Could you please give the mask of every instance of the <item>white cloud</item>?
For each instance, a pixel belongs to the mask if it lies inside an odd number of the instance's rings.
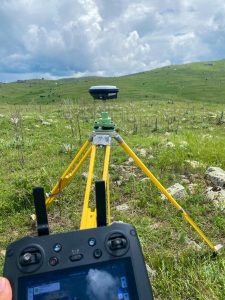
[[[225,47],[225,3],[221,0],[188,0],[178,1],[164,0],[160,1],[154,0],[115,0],[111,1],[99,0],[12,0],[1,0],[0,13],[0,80],[10,80],[19,79],[25,76],[54,78],[66,76],[74,76],[90,74],[100,74],[108,76],[122,75],[151,69],[173,63],[181,63],[201,60],[224,59]]]

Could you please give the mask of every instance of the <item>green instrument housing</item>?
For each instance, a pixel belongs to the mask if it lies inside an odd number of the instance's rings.
[[[115,125],[112,121],[108,114],[108,112],[101,112],[101,117],[95,121],[94,126],[95,131],[114,131],[115,129]]]

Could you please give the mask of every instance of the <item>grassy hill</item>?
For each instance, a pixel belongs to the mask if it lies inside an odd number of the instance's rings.
[[[119,77],[110,78],[96,77],[86,77],[77,79],[47,80],[35,80],[19,81],[14,83],[0,84],[0,99],[1,103],[17,104],[20,103],[54,103],[66,98],[75,99],[80,98],[91,99],[87,92],[88,88],[92,85],[105,84],[116,84],[120,89],[120,99],[129,100],[133,98],[142,100],[145,99],[164,99],[205,101],[225,103],[225,60],[220,61],[195,63],[180,65],[174,65],[161,68],[150,71],[135,74]]]
[[[32,192],[32,186],[43,186],[46,192],[50,191],[72,159],[93,130],[94,121],[103,109],[102,101],[93,102],[87,91],[91,85],[102,84],[115,84],[120,88],[119,99],[105,104],[122,137],[166,188],[178,183],[184,186],[186,193],[178,202],[192,218],[214,244],[225,244],[225,223],[223,203],[214,201],[207,196],[207,190],[212,184],[206,181],[205,172],[211,166],[225,168],[225,140],[224,93],[225,61],[200,63],[166,67],[142,73],[115,78],[99,78],[93,77],[52,81],[42,80],[32,80],[6,84],[0,84],[0,189],[0,275],[2,272],[6,248],[9,243],[25,236],[37,234],[32,216],[34,212]],[[150,276],[155,300],[224,300],[225,281],[224,276],[225,257],[224,250],[214,258],[210,249],[170,202],[161,198],[161,194],[153,184],[130,160],[115,141],[112,145],[109,170],[110,175],[111,207],[112,221],[121,221],[132,223],[136,228],[142,245],[145,261],[151,269]],[[52,233],[79,229],[89,161],[88,158],[69,186],[60,195],[48,211],[50,227]],[[104,149],[98,147],[94,171],[95,180],[102,178],[102,172]],[[94,202],[94,195],[92,187],[91,206]],[[125,205],[125,209],[121,209],[121,204]],[[213,192],[218,193],[216,187]],[[17,103],[21,105],[11,105]]]

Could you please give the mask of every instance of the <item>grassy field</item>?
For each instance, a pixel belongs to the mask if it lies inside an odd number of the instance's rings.
[[[23,104],[27,103],[32,104],[50,104],[61,101],[66,98],[76,99],[87,98],[87,90],[92,85],[111,84],[120,86],[120,98],[124,100],[147,100],[158,99],[163,95],[164,99],[180,101],[187,100],[193,100],[199,102],[215,102],[224,104],[225,100],[225,60],[220,61],[188,64],[184,65],[174,65],[146,72],[120,77],[107,78],[95,77],[88,77],[77,79],[64,79],[55,81],[43,80],[38,80],[20,81],[8,84],[0,83],[0,99],[1,103],[16,104]]]
[[[32,186],[43,185],[47,193],[51,189],[84,141],[88,138],[92,130],[94,121],[102,110],[107,110],[115,123],[121,135],[166,188],[178,182],[184,185],[188,196],[178,201],[212,241],[216,244],[225,242],[225,227],[224,212],[205,197],[207,184],[204,177],[205,172],[209,166],[216,166],[225,169],[225,150],[224,94],[215,89],[216,93],[201,92],[194,78],[189,88],[187,84],[179,91],[167,81],[173,82],[178,86],[177,79],[164,72],[180,71],[182,66],[159,69],[148,73],[113,79],[97,79],[91,78],[72,81],[34,81],[22,83],[2,84],[0,90],[0,126],[1,130],[0,143],[0,183],[1,189],[0,212],[0,273],[4,262],[4,251],[8,243],[28,234],[35,234],[35,228],[31,216],[34,212],[32,196]],[[211,251],[170,202],[161,199],[160,193],[139,169],[129,161],[127,156],[117,144],[113,143],[110,164],[111,198],[113,220],[120,220],[134,224],[138,232],[147,264],[153,270],[151,281],[155,299],[193,299],[209,300],[224,299],[225,286],[224,273],[225,262],[223,249],[220,255],[213,257]],[[71,184],[62,194],[58,200],[49,210],[49,217],[51,232],[59,232],[79,228],[86,179],[84,174],[88,169],[88,161],[78,173]],[[104,83],[116,84],[121,88],[120,99],[106,104],[98,103],[94,104],[88,97],[86,91],[91,84]],[[99,148],[95,168],[95,179],[101,177],[103,151]],[[194,64],[187,67],[193,68],[202,72],[200,65]],[[212,66],[203,64],[202,68],[216,68],[216,62]],[[126,210],[118,210],[120,204],[127,204]],[[193,167],[188,161],[198,161],[197,167]],[[171,89],[162,89],[163,81]],[[218,68],[221,79],[225,74]],[[148,77],[149,83],[141,85]],[[185,79],[189,71],[185,69]],[[155,73],[155,82],[151,77]],[[173,143],[172,147],[167,145]]]

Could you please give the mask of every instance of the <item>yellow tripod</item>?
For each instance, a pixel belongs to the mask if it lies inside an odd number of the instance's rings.
[[[97,216],[96,207],[93,211],[89,206],[89,201],[91,189],[93,174],[95,160],[97,147],[101,146],[105,148],[104,166],[103,169],[102,180],[104,181],[107,194],[107,223],[110,224],[110,203],[109,180],[108,172],[110,155],[111,143],[112,139],[115,139],[128,155],[133,159],[136,164],[150,179],[154,184],[167,198],[181,213],[182,215],[198,233],[213,251],[218,252],[222,247],[220,244],[215,246],[195,223],[185,211],[162,185],[143,163],[115,130],[115,127],[107,113],[102,113],[102,117],[99,122],[95,122],[95,129],[89,138],[80,149],[75,157],[67,168],[46,199],[46,206],[48,207],[53,201],[71,181],[71,180],[90,154],[90,161],[85,193],[80,229],[85,229],[97,227],[97,221],[96,223]]]

